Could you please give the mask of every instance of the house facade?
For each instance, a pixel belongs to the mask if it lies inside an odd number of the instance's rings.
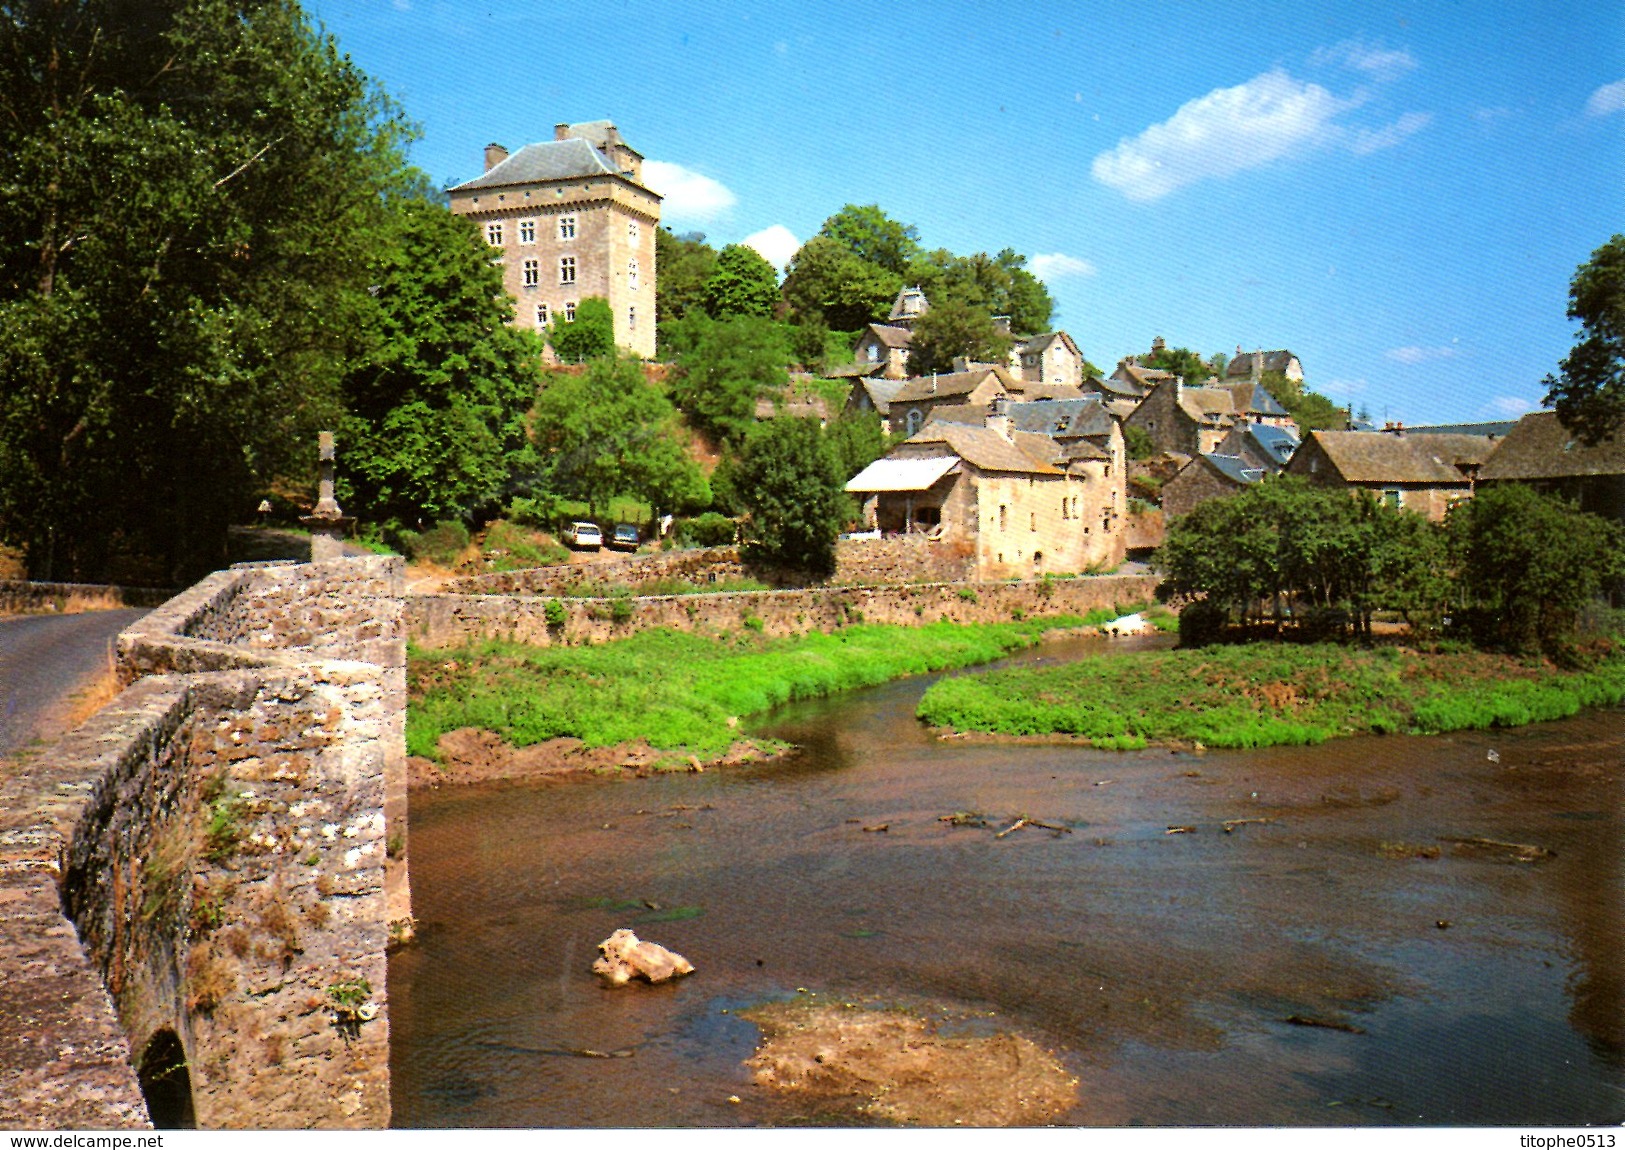
[[[1187,386],[1176,376],[1158,382],[1125,420],[1126,426],[1143,428],[1159,452],[1194,456],[1215,450],[1236,424],[1234,401],[1230,392],[1224,388]]]
[[[1201,503],[1237,493],[1263,480],[1269,472],[1235,455],[1218,452],[1210,452],[1195,457],[1162,487],[1162,505],[1165,518],[1170,521],[1187,514]]]
[[[607,300],[614,316],[615,344],[643,358],[654,358],[657,276],[655,231],[659,225],[661,197],[642,184],[642,156],[625,143],[612,122],[556,125],[553,140],[526,145],[512,154],[496,143],[485,148],[485,173],[449,190],[450,210],[477,220],[503,271],[504,286],[515,302],[515,325],[542,332],[554,321],[573,319],[579,302],[592,296]]]
[[[1580,510],[1625,523],[1625,422],[1615,429],[1611,437],[1595,445],[1586,444],[1562,423],[1555,412],[1543,411],[1526,413],[1496,446],[1477,474],[1480,484],[1524,483],[1544,491],[1560,494],[1574,501]]]
[[[1085,358],[1070,335],[1062,330],[1018,339],[1013,343],[1010,355],[1010,366],[1013,374],[1026,383],[1078,387],[1082,385]]]
[[[1012,393],[1020,391],[1020,383],[1000,366],[981,365],[964,371],[912,378],[904,382],[888,403],[888,417],[892,433],[912,437],[921,431],[934,408],[944,405],[991,405],[995,399],[1009,399]]]
[[[1444,519],[1451,505],[1472,495],[1472,480],[1423,436],[1411,438],[1400,432],[1313,431],[1296,451],[1284,474],[1301,476],[1313,484],[1370,492],[1392,506],[1414,511],[1436,522]]]
[[[1112,471],[1110,461],[1096,458],[1067,459],[1068,451],[1050,437],[1015,430],[1002,401],[994,405],[981,426],[938,422],[891,451],[848,482],[847,490],[863,498],[864,522],[884,534],[922,534],[964,548],[974,559],[978,579],[1031,578],[1047,573],[1075,573],[1123,561],[1122,470]]]
[[[1289,380],[1302,383],[1305,378],[1300,359],[1289,350],[1280,350],[1245,352],[1237,345],[1235,356],[1226,365],[1225,382],[1238,382],[1249,379],[1256,381],[1267,371],[1279,371]]]

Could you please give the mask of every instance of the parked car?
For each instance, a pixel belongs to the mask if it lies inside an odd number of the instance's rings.
[[[568,546],[580,549],[600,549],[604,543],[601,529],[593,522],[572,522],[563,533],[563,541]]]
[[[636,551],[640,544],[639,531],[635,525],[627,523],[618,523],[614,527],[608,544],[611,548],[621,550]]]

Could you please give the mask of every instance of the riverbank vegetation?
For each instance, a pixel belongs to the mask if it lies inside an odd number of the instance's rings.
[[[440,735],[466,726],[492,730],[510,745],[524,747],[557,737],[576,737],[592,748],[644,740],[655,749],[715,759],[740,738],[739,719],[783,703],[881,683],[901,677],[986,663],[1038,643],[1046,631],[1103,622],[1111,613],[1097,612],[1088,617],[1058,616],[998,624],[860,625],[788,638],[767,638],[747,627],[737,634],[703,634],[656,629],[597,646],[540,648],[497,641],[462,650],[412,651],[409,660],[410,703],[407,728],[408,753],[435,758]]]
[[[1198,742],[1211,748],[1317,744],[1330,738],[1361,733],[1428,733],[1523,724],[1572,716],[1583,708],[1625,703],[1625,646],[1603,639],[1589,646],[1590,667],[1562,672],[1543,661],[1456,647],[1428,652],[1392,645],[1356,649],[1333,644],[1255,644],[1101,656],[1057,667],[1015,668],[939,681],[924,694],[917,715],[934,726],[1018,736],[1055,734],[1079,737],[1108,749],[1137,749],[1151,742]]]

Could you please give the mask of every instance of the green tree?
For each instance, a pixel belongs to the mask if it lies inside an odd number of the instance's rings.
[[[1625,235],[1616,234],[1593,253],[1590,260],[1579,267],[1571,283],[1568,317],[1581,323],[1574,348],[1561,362],[1561,376],[1544,378],[1548,391],[1544,402],[1555,408],[1561,421],[1590,446],[1618,434],[1625,421]]]
[[[1123,432],[1127,457],[1131,460],[1146,460],[1156,453],[1155,445],[1149,432],[1139,425],[1124,425]]]
[[[1573,640],[1581,610],[1625,571],[1625,534],[1617,524],[1577,510],[1571,503],[1516,483],[1482,486],[1474,497],[1452,509],[1449,525],[1468,631],[1482,644],[1519,653],[1560,652]]]
[[[548,341],[561,362],[576,364],[614,355],[616,351],[613,316],[609,303],[601,297],[587,297],[577,305],[574,320],[558,318],[549,328]]]
[[[715,319],[727,319],[739,317],[771,319],[779,302],[779,287],[777,274],[771,264],[754,249],[732,243],[721,250],[704,288],[704,304],[706,312]]]
[[[348,512],[398,526],[460,518],[499,499],[515,472],[531,469],[525,418],[536,397],[541,346],[535,336],[510,324],[512,300],[504,293],[501,273],[474,223],[426,200],[407,200],[396,206],[392,241],[373,262],[373,314],[367,327],[375,341],[368,355],[353,365],[343,385],[347,412],[340,437],[344,457],[342,501]]]
[[[1212,373],[1220,379],[1224,380],[1230,357],[1227,353],[1221,352],[1215,354],[1208,360]]]
[[[921,255],[911,268],[909,278],[923,289],[932,307],[951,300],[968,305],[989,315],[1008,317],[1011,330],[1026,334],[1034,334],[1049,330],[1054,305],[1045,285],[1025,269],[1026,258],[1007,248],[994,256],[979,252],[969,256],[958,256],[944,249],[938,249]]]
[[[1164,348],[1146,357],[1143,366],[1173,372],[1188,386],[1200,386],[1215,373],[1198,354],[1186,348]]]
[[[360,346],[371,260],[392,198],[406,187],[400,150],[409,132],[397,112],[292,0],[65,0],[0,6],[0,313],[0,535],[23,545],[36,577],[105,579],[132,555],[146,556],[155,581],[179,583],[222,561],[227,523],[249,513],[273,477],[312,475],[314,430],[337,419],[340,377]]]
[[[858,330],[870,322],[885,318],[904,281],[900,275],[855,254],[852,250],[828,236],[816,235],[803,244],[792,260],[781,292],[796,324],[821,323],[830,328],[845,331]]]
[[[1261,373],[1260,384],[1288,411],[1304,437],[1312,430],[1341,429],[1347,425],[1348,412],[1324,395],[1307,389],[1302,382],[1290,379],[1283,372],[1270,370]]]
[[[706,243],[704,233],[692,232],[676,235],[663,226],[656,230],[656,263],[659,279],[656,303],[657,326],[662,356],[666,353],[666,328],[687,315],[704,310],[706,285],[715,267],[718,254]]]
[[[782,326],[770,320],[743,317],[726,320],[708,320],[702,315],[685,320],[670,390],[675,401],[695,425],[723,441],[737,445],[754,422],[755,403],[760,398],[781,393],[788,381],[786,368],[790,354]]]
[[[850,479],[885,453],[889,445],[888,437],[877,414],[872,412],[846,412],[829,424],[825,430],[827,438],[835,455],[839,473],[846,479]]]
[[[852,511],[834,450],[815,420],[787,418],[768,421],[755,426],[746,437],[733,480],[736,496],[748,514],[742,556],[749,562],[810,573],[816,577],[829,577],[835,570],[835,544],[842,526]]]
[[[955,357],[964,356],[979,362],[1003,363],[1008,354],[1012,340],[998,329],[986,311],[972,304],[951,298],[939,303],[935,302],[916,320],[910,345],[909,368],[913,375],[952,371]]]
[[[848,205],[826,220],[817,234],[834,241],[861,260],[900,277],[905,276],[919,253],[917,229],[890,217],[877,205]]]
[[[593,518],[616,496],[635,496],[662,510],[676,511],[685,505],[703,505],[710,498],[697,467],[683,449],[682,434],[670,402],[646,380],[638,361],[627,357],[599,357],[577,372],[550,372],[532,413],[532,434],[539,462],[534,486],[557,495],[587,502]]]

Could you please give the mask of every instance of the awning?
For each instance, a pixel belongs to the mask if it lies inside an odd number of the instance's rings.
[[[863,493],[886,492],[922,491],[932,486],[959,463],[957,456],[946,457],[881,459],[871,464],[846,484],[846,491]]]

